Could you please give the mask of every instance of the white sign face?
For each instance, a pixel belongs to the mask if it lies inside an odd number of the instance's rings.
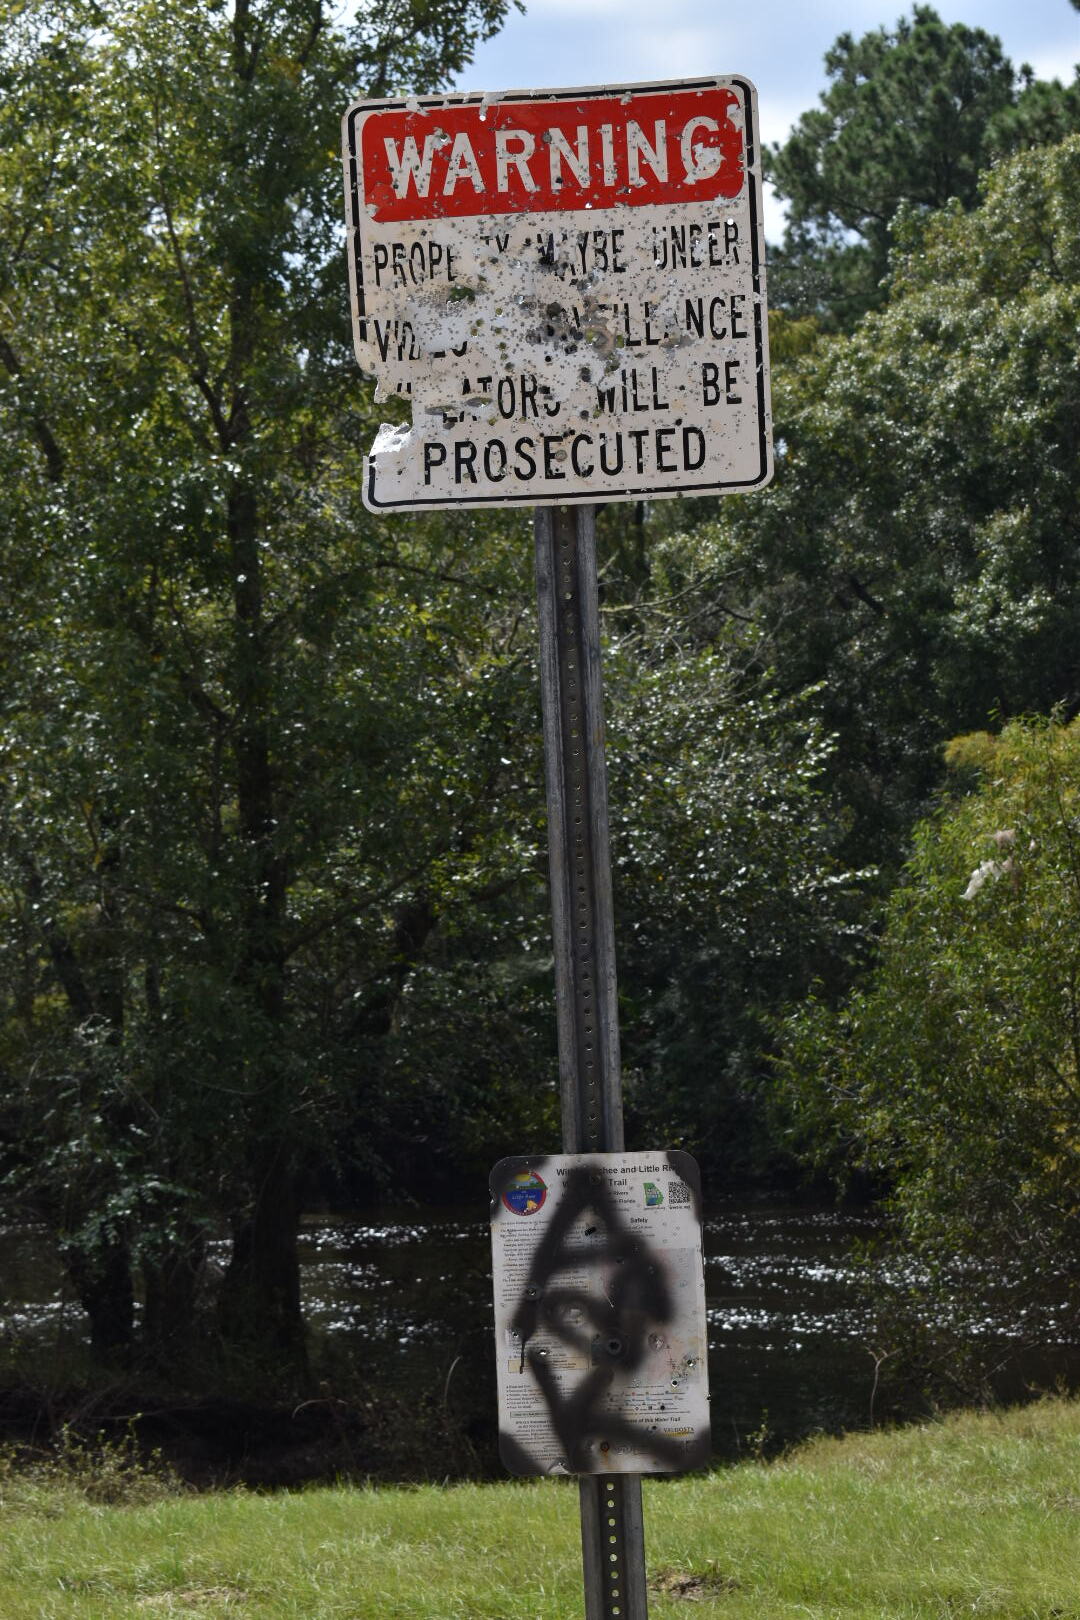
[[[700,1179],[696,1162],[682,1151],[627,1154],[585,1154],[503,1160],[491,1174],[492,1238],[501,1458],[518,1474],[661,1473],[701,1467],[709,1456],[706,1317],[701,1239]]]
[[[745,78],[710,78],[681,83],[364,102],[349,109],[343,124],[354,341],[359,365],[378,380],[380,401],[396,395],[412,405],[409,424],[381,426],[367,464],[364,501],[375,511],[570,503],[749,490],[767,483],[772,473],[767,331],[755,89]]]

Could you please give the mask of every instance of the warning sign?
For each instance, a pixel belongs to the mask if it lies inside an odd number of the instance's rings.
[[[709,1453],[706,1321],[701,1242],[700,1183],[697,1166],[687,1153],[588,1154],[503,1160],[491,1174],[492,1236],[501,1455],[514,1473],[638,1473],[679,1471],[703,1465]]]
[[[576,502],[748,489],[767,483],[772,471],[765,290],[754,86],[744,79],[712,79],[684,83],[360,102],[344,118],[344,145],[354,339],[358,362],[380,383],[376,399],[401,398],[411,420],[381,427],[368,461],[364,498],[373,510]]]

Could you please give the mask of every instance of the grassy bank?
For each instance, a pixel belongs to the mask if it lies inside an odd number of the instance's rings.
[[[960,1415],[930,1426],[810,1443],[779,1463],[749,1464],[691,1480],[647,1483],[645,1509],[654,1617],[723,1615],[726,1620],[934,1620],[971,1615],[994,1620],[1080,1620],[1080,1402],[1050,1401],[998,1415]],[[130,1499],[117,1505],[92,1500],[111,1490],[75,1469],[67,1481],[0,1473],[0,1615],[5,1620],[134,1620],[164,1615],[280,1620],[575,1620],[582,1612],[575,1488],[554,1482],[416,1489],[317,1489],[295,1494],[178,1494],[152,1482],[113,1482]]]

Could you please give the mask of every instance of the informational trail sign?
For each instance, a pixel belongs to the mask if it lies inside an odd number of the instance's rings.
[[[767,483],[772,473],[767,331],[755,89],[735,76],[660,84],[361,102],[344,116],[344,149],[354,340],[360,366],[379,381],[378,400],[400,396],[412,420],[381,427],[368,460],[364,500],[374,510],[585,503],[748,490]]]
[[[709,1450],[706,1314],[703,1277],[699,1172],[691,1156],[678,1151],[646,1153],[589,1153],[503,1160],[492,1173],[492,1240],[501,1455],[509,1468],[518,1474],[634,1474],[681,1471],[705,1463]]]

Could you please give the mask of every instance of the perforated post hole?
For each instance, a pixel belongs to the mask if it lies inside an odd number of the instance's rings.
[[[608,1612],[613,1616],[621,1616],[620,1600],[621,1594],[621,1537],[619,1533],[619,1520],[616,1513],[617,1502],[615,1481],[604,1481],[606,1524],[609,1531],[607,1539],[609,1546],[613,1549],[609,1554],[609,1569]]]
[[[586,1620],[648,1620],[640,1507],[640,1483],[634,1476],[600,1476],[589,1482],[596,1496],[589,1506],[596,1514],[595,1535],[584,1537],[586,1573]],[[594,1557],[590,1561],[589,1546],[594,1548]]]

